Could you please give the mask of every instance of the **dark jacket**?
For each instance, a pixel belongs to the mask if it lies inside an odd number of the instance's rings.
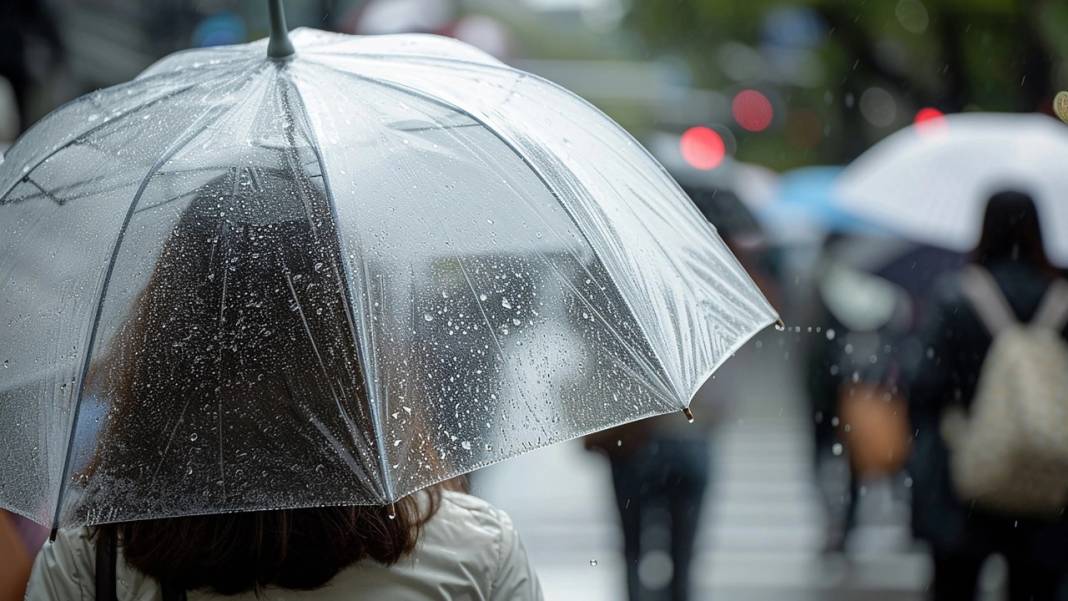
[[[1062,564],[1068,561],[1068,520],[1053,522],[986,512],[960,500],[955,493],[950,479],[948,450],[940,434],[940,422],[944,410],[956,403],[968,408],[975,393],[983,361],[992,342],[992,337],[963,293],[959,276],[953,274],[936,285],[929,313],[920,329],[916,355],[906,367],[909,377],[910,414],[916,437],[909,469],[913,484],[913,527],[916,535],[942,551],[964,550],[992,552],[1003,550],[1010,545],[1029,554]],[[1004,261],[987,266],[1019,320],[1028,321],[1033,317],[1054,277],[1023,263]]]

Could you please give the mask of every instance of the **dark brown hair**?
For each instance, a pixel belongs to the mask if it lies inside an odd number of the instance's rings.
[[[973,254],[975,261],[983,265],[988,265],[998,262],[1020,262],[1047,272],[1052,272],[1053,268],[1044,248],[1043,238],[1038,210],[1031,196],[1020,191],[1006,190],[992,195],[988,201],[985,211],[980,240]]]
[[[116,538],[126,563],[163,583],[186,590],[208,588],[227,595],[269,587],[316,589],[352,563],[366,559],[392,565],[415,548],[421,529],[439,508],[442,484],[387,505],[345,506],[343,499],[382,499],[380,463],[351,319],[349,294],[333,219],[325,195],[312,178],[292,174],[286,169],[240,168],[205,183],[181,215],[131,313],[111,342],[108,353],[94,364],[86,385],[111,403],[98,446],[81,475],[89,491],[80,510],[90,523],[105,504],[124,506],[129,516],[180,514],[184,517],[119,522],[96,526],[96,535]],[[263,499],[264,482],[279,482],[277,494]],[[128,482],[137,483],[122,503],[115,498]],[[202,506],[188,500],[190,489],[206,495]],[[309,499],[322,499],[321,507],[308,508]],[[256,512],[257,507],[272,506],[291,508]]]

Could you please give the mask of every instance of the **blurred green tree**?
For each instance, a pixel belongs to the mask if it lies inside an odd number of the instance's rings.
[[[777,126],[773,131],[739,136],[739,156],[781,167],[814,162],[849,161],[875,141],[907,123],[920,107],[933,107],[945,112],[970,110],[1050,112],[1052,97],[1064,80],[1061,63],[1068,50],[1068,4],[1062,0],[762,0],[635,0],[627,20],[654,52],[682,56],[692,67],[696,85],[727,89],[750,85],[768,89],[780,98]],[[790,52],[775,29],[782,26],[784,22],[814,22],[817,35],[793,52],[810,55],[819,76],[800,83],[771,68],[740,78],[729,62],[736,55],[723,51],[726,44],[743,44],[763,54]],[[823,133],[815,144],[797,144],[798,119],[811,121]],[[873,120],[870,113],[880,104],[890,112]],[[869,107],[862,106],[866,91],[870,97]],[[883,90],[871,96],[872,87]]]

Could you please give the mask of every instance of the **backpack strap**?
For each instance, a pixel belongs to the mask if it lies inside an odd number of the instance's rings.
[[[1031,322],[1059,333],[1068,323],[1068,282],[1058,278],[1049,287],[1032,321]]]
[[[117,553],[115,541],[111,531],[107,530],[99,530],[95,533],[96,543],[95,580],[96,601],[117,601],[116,579]]]
[[[1018,320],[1004,295],[993,276],[986,270],[978,266],[972,265],[965,268],[961,275],[962,291],[972,305],[983,324],[991,334],[995,336],[1005,329],[1017,324]]]

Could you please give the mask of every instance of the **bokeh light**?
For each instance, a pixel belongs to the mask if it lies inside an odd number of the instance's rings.
[[[751,89],[746,89],[739,92],[732,101],[732,114],[737,123],[744,129],[751,132],[758,132],[763,131],[771,125],[774,113],[770,100],[761,92]]]
[[[705,126],[697,126],[687,129],[680,138],[680,150],[684,160],[695,169],[704,170],[714,169],[721,164],[726,154],[726,147],[722,137],[714,130]]]
[[[897,104],[892,94],[879,86],[872,86],[863,91],[859,99],[859,106],[861,114],[868,122],[877,127],[891,127],[897,118]]]
[[[944,114],[938,109],[931,107],[926,107],[919,110],[914,117],[914,123],[917,129],[921,133],[932,133],[942,131],[946,126]]]

